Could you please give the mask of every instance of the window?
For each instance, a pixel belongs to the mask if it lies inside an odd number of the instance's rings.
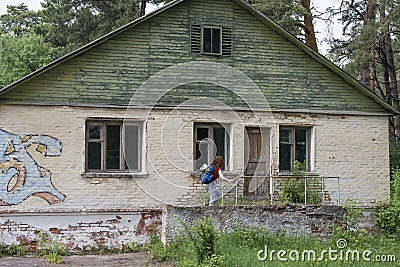
[[[86,127],[86,171],[140,171],[141,169],[141,130],[142,128],[141,123],[135,122],[109,121],[88,121]]]
[[[195,23],[191,24],[190,31],[190,45],[192,54],[202,54],[214,55],[231,56],[232,52],[232,29],[229,27],[207,26],[202,26],[199,24]]]
[[[279,136],[280,141],[279,148],[279,167],[280,171],[293,171],[293,166],[295,161],[301,162],[301,169],[309,171],[310,169],[310,154],[311,142],[311,127],[280,127]]]
[[[203,27],[202,30],[202,44],[203,44],[202,48],[202,52],[205,54],[215,54],[220,55],[221,53],[221,45],[222,41],[221,32],[221,28],[213,27]]]
[[[194,166],[195,170],[199,169],[201,165],[205,163],[210,164],[216,155],[219,155],[223,157],[225,164],[222,169],[227,169],[229,158],[229,136],[228,132],[224,126],[216,123],[217,124],[195,124],[194,138],[195,142],[194,147],[194,157],[195,161]]]

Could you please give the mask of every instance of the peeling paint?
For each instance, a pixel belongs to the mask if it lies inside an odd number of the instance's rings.
[[[46,233],[49,237],[66,246],[72,251],[83,250],[100,247],[101,246],[120,249],[124,246],[132,242],[143,244],[148,241],[151,233],[155,231],[160,233],[161,225],[161,210],[140,210],[131,212],[117,213],[108,212],[74,213],[45,213],[41,214],[35,213],[28,214],[18,213],[0,214],[0,240],[7,244],[21,244],[29,246],[34,251],[37,247],[38,237],[40,232]]]

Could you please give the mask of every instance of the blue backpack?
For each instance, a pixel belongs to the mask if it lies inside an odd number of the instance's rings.
[[[215,166],[211,165],[209,166],[208,167],[208,171],[203,173],[201,173],[201,180],[203,184],[208,184],[214,181],[215,180],[214,177],[214,167]]]

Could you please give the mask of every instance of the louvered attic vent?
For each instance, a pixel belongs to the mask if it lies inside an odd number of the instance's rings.
[[[205,54],[212,55],[217,55],[230,56],[232,49],[232,33],[231,29],[226,27],[204,26],[197,25],[191,24],[191,53]]]

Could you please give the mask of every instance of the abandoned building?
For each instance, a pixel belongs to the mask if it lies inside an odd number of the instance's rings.
[[[293,165],[299,164],[303,176],[319,179],[326,203],[343,204],[347,198],[367,206],[387,199],[389,191],[388,121],[394,110],[349,75],[242,0],[176,0],[130,23],[57,60],[0,90],[0,236],[12,243],[22,236],[27,239],[35,239],[35,230],[46,229],[55,234],[70,233],[84,228],[89,233],[84,237],[80,234],[71,243],[97,242],[93,232],[113,231],[112,224],[124,229],[114,240],[102,239],[107,245],[146,232],[152,223],[160,223],[159,210],[164,205],[201,205],[201,197],[205,192],[196,172],[203,163],[210,163],[214,155],[220,154],[225,160],[224,172],[226,177],[238,182],[238,194],[243,198],[274,200],[279,194],[279,182],[293,175]]]

